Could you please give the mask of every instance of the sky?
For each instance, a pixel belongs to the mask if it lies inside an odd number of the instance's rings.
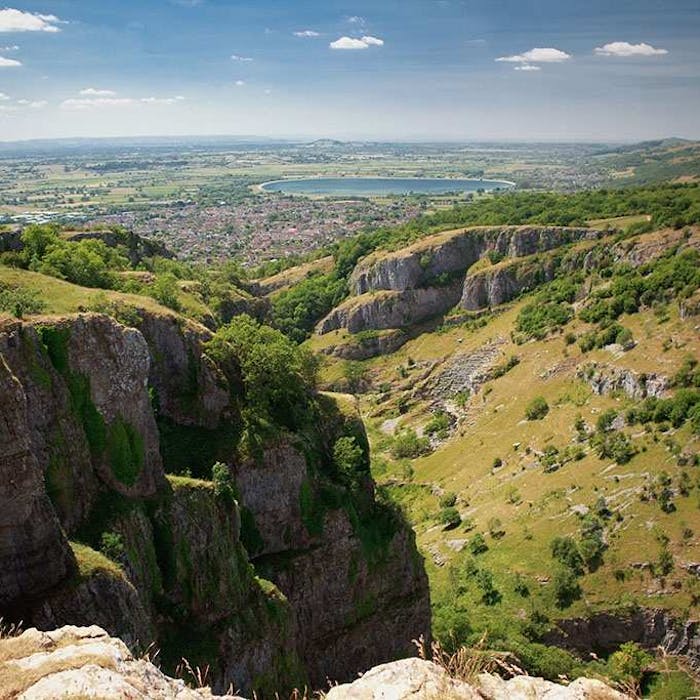
[[[398,140],[632,141],[675,136],[700,139],[700,0],[274,0],[10,0],[11,5],[0,5],[0,140],[65,137],[181,135],[239,135],[279,138],[320,138]]]

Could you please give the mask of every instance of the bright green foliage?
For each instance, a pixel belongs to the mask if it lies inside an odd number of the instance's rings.
[[[540,396],[533,399],[526,408],[525,413],[527,420],[540,420],[544,418],[549,411],[549,405],[543,397]]]
[[[31,225],[24,228],[21,235],[21,241],[24,247],[22,252],[26,262],[41,260],[49,247],[54,246],[60,243],[60,238],[58,234],[59,229],[56,225],[45,224],[43,225]]]
[[[212,467],[212,479],[214,486],[214,492],[217,498],[225,504],[229,506],[234,504],[236,496],[236,490],[229,466],[221,462],[216,462]]]
[[[591,440],[591,444],[595,450],[600,459],[612,459],[618,464],[626,464],[634,457],[636,451],[631,441],[623,432],[617,432],[600,433],[596,433]]]
[[[115,287],[117,279],[115,271],[126,269],[128,265],[128,260],[116,250],[107,246],[103,241],[92,239],[75,242],[60,241],[49,246],[44,255],[39,261],[35,257],[30,264],[30,268],[43,274],[57,277],[82,286],[108,288]]]
[[[179,310],[181,305],[179,300],[177,279],[173,273],[164,273],[158,275],[153,283],[148,287],[147,292],[157,301],[165,306],[175,310]]]
[[[110,559],[117,562],[124,554],[125,550],[122,536],[117,533],[108,531],[103,533],[101,537],[100,548],[101,552]]]
[[[624,684],[632,690],[636,691],[639,687],[644,671],[649,667],[654,659],[637,644],[633,642],[627,642],[622,644],[618,651],[614,652],[609,660],[609,667],[614,678],[619,682]]]
[[[360,479],[363,473],[366,462],[366,456],[361,446],[357,443],[357,439],[353,436],[344,436],[337,439],[333,448],[333,461],[339,473],[348,481],[350,485],[355,485]]]
[[[444,529],[453,529],[461,524],[461,517],[458,510],[453,507],[445,507],[440,511],[439,518],[439,522],[443,525]]]
[[[11,314],[17,318],[21,318],[29,314],[34,314],[41,313],[44,309],[46,305],[38,291],[33,289],[14,286],[5,286],[0,283],[0,312],[6,312]]]
[[[315,386],[317,363],[310,352],[297,346],[281,332],[268,326],[262,325],[248,315],[241,315],[234,318],[230,323],[218,330],[206,347],[206,351],[224,367],[236,362],[240,364],[245,391],[246,406],[244,414],[249,432],[258,434],[274,432],[274,425],[294,429],[298,427],[309,417],[310,403]]]
[[[488,569],[479,569],[474,577],[475,582],[481,593],[481,599],[483,603],[489,606],[495,605],[501,601],[502,595],[495,586],[494,582],[493,575]]]
[[[451,420],[449,414],[443,411],[438,411],[433,416],[429,422],[424,426],[424,433],[429,436],[434,435],[441,439],[446,439],[449,435],[449,430],[451,426]]]
[[[393,456],[397,459],[408,458],[415,458],[429,451],[430,447],[428,438],[419,438],[413,429],[408,428],[401,431],[395,436],[391,451]]]

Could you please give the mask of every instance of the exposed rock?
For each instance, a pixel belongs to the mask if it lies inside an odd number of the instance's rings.
[[[600,236],[599,232],[582,228],[515,226],[499,227],[476,227],[447,232],[427,237],[408,247],[392,253],[379,252],[371,254],[359,262],[352,274],[349,284],[355,295],[382,289],[400,291],[426,286],[441,276],[464,272],[487,252],[492,251],[506,257],[521,257],[552,249],[581,239],[594,239]]]
[[[346,342],[323,349],[322,353],[349,360],[362,360],[395,352],[409,340],[409,335],[400,329],[394,329],[369,335],[353,336]]]
[[[22,386],[0,355],[0,480],[0,616],[19,612],[19,607],[45,593],[75,570],[75,562],[43,486],[43,474],[31,448],[26,396]]]
[[[600,681],[586,678],[579,678],[567,686],[528,676],[517,676],[508,680],[492,675],[483,673],[468,682],[452,679],[444,669],[431,662],[413,658],[382,665],[372,669],[351,684],[337,686],[331,689],[326,697],[330,700],[439,700],[629,700],[629,696],[614,690]]]
[[[511,258],[521,258],[579,241],[596,239],[600,233],[587,229],[553,227],[478,227],[447,232],[427,237],[408,247],[394,252],[376,251],[360,261],[351,275],[350,287],[354,295],[328,314],[317,326],[317,333],[322,334],[343,327],[354,333],[370,329],[401,328],[446,313],[462,299],[463,308],[480,309],[507,301],[528,287],[550,278],[561,259],[546,258],[513,267],[508,265],[464,279],[468,269],[483,256],[490,252]]]
[[[600,655],[612,654],[623,642],[633,641],[644,647],[651,649],[661,646],[666,652],[685,657],[693,668],[700,669],[700,622],[692,620],[681,621],[675,618],[668,611],[657,609],[637,609],[627,612],[601,612],[586,618],[575,618],[559,620],[554,628],[544,636],[543,641],[582,654],[587,654],[592,651]]]
[[[631,398],[638,399],[649,397],[661,398],[671,385],[667,376],[654,373],[646,373],[642,374],[620,367],[592,363],[578,370],[578,376],[589,384],[595,394],[600,395],[608,394],[617,391],[622,391]]]
[[[319,322],[316,332],[321,335],[340,328],[345,328],[352,333],[368,330],[379,330],[402,327],[421,322],[446,312],[456,304],[461,295],[461,281],[444,287],[431,287],[399,291],[381,291],[350,298],[338,306]]]
[[[19,636],[0,641],[0,674],[3,679],[2,698],[16,697],[22,700],[50,700],[61,697],[89,697],[113,700],[205,700],[216,697],[207,688],[194,690],[186,686],[184,681],[167,677],[148,660],[135,658],[121,639],[112,638],[98,626],[80,627],[66,626],[49,632],[40,632],[32,627]],[[234,700],[235,696],[227,695],[227,699]]]

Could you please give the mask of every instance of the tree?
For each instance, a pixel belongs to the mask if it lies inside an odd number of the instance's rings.
[[[614,652],[609,660],[609,665],[614,678],[619,682],[624,684],[635,696],[638,694],[640,682],[644,672],[653,661],[652,657],[637,644],[633,642],[627,642],[622,644],[618,651]]]
[[[525,415],[528,421],[539,420],[545,417],[549,411],[549,407],[547,402],[544,397],[538,396],[531,401],[527,406],[525,410]]]
[[[477,555],[485,552],[489,549],[485,539],[481,533],[475,533],[469,541],[468,546],[470,551],[473,555]]]
[[[214,487],[214,493],[217,498],[227,505],[232,506],[235,500],[235,488],[232,475],[228,466],[221,462],[216,462],[212,467],[212,479]]]
[[[445,507],[440,511],[439,520],[445,530],[450,530],[460,525],[461,521],[461,517],[458,510],[453,507]]]
[[[569,606],[581,597],[582,591],[575,574],[570,569],[564,568],[559,568],[555,573],[553,579],[553,590],[557,607],[563,609]]]
[[[552,556],[570,570],[576,576],[583,574],[583,561],[575,542],[570,536],[558,536],[553,539],[550,546]]]
[[[344,436],[337,439],[333,448],[333,460],[336,467],[340,474],[353,485],[357,483],[365,465],[366,460],[364,452],[354,436]]]

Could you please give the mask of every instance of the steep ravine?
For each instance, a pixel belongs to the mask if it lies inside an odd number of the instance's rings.
[[[321,394],[317,402],[324,419],[303,435],[282,435],[255,458],[239,459],[234,448],[240,431],[242,390],[237,362],[221,367],[202,351],[209,332],[174,315],[141,313],[140,329],[126,328],[108,316],[93,314],[40,318],[33,322],[7,321],[0,323],[0,379],[4,400],[0,408],[0,615],[45,629],[66,624],[98,624],[139,651],[155,640],[168,667],[174,666],[183,655],[193,664],[210,665],[214,688],[272,691],[307,682],[320,687],[329,678],[342,682],[371,666],[412,652],[411,639],[430,633],[430,610],[427,579],[410,529],[375,497],[370,479],[351,500],[323,469],[336,438],[351,434],[366,447],[364,429],[351,399]],[[168,470],[188,468],[193,475],[205,477],[216,459],[229,464],[239,502],[217,492],[210,480],[164,476]]]

